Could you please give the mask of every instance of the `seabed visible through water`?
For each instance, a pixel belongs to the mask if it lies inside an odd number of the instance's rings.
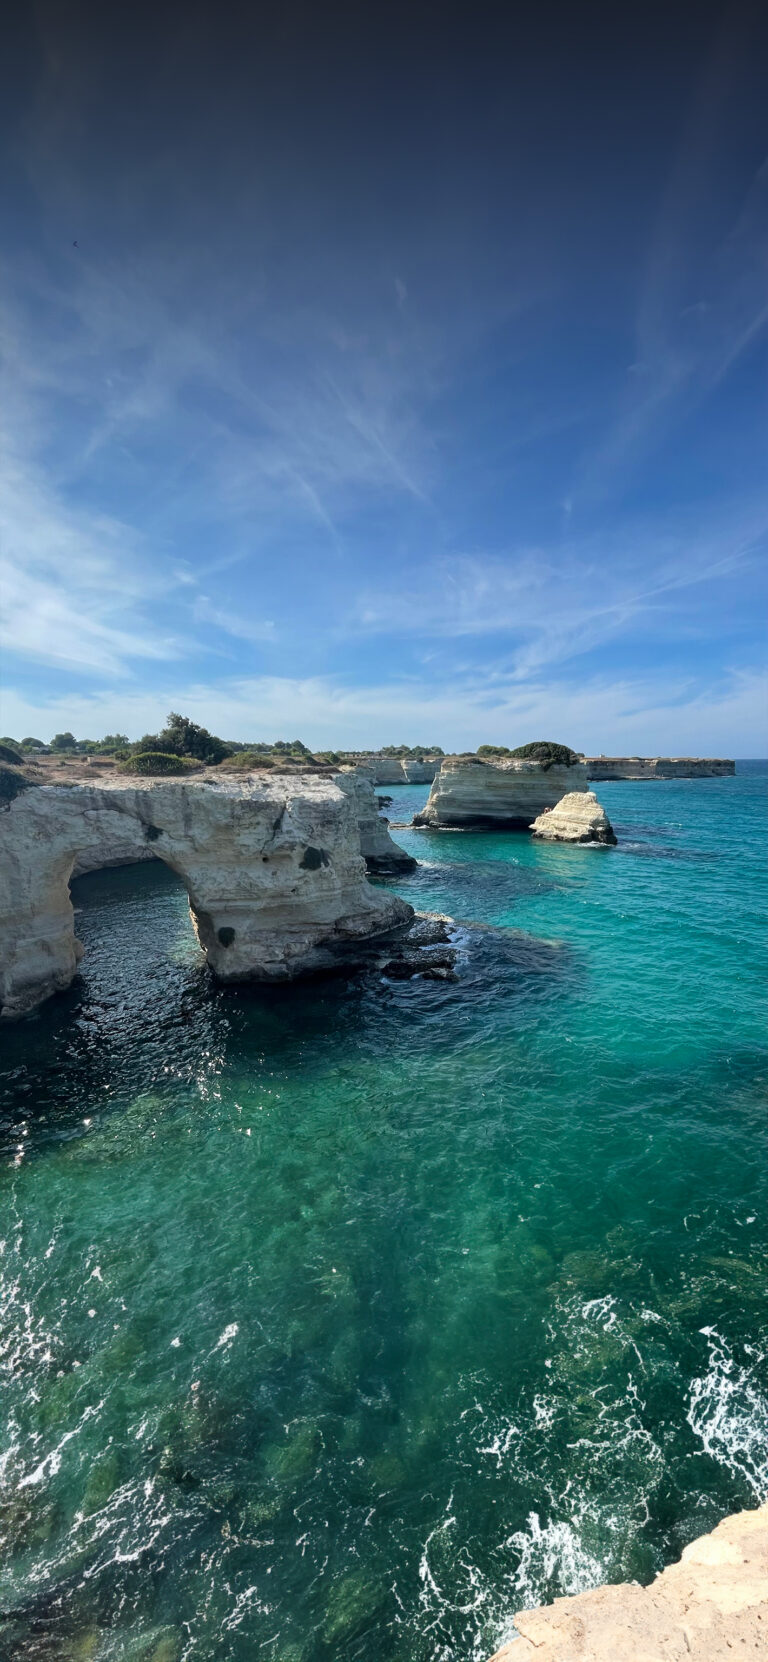
[[[94,874],[73,887],[86,954],[78,984],[35,1016],[2,1032],[0,1364],[6,1405],[0,1449],[0,1647],[15,1662],[479,1662],[512,1632],[513,1610],[610,1579],[648,1578],[721,1517],[768,1494],[768,1230],[764,848],[768,765],[741,764],[736,779],[602,784],[598,791],[621,840],[616,851],[537,845],[521,835],[396,833],[423,864],[394,887],[416,906],[495,927],[467,935],[458,984],[351,979],[269,990],[215,988],[193,941],[185,891],[161,864]],[[396,787],[391,816],[404,820],[424,801],[427,787]]]

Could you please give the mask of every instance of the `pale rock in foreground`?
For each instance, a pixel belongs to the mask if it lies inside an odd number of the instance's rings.
[[[0,813],[0,1004],[3,1018],[20,1016],[71,982],[83,950],[75,938],[69,882],[76,865],[80,871],[109,863],[105,855],[135,858],[149,850],[179,874],[187,887],[195,930],[212,969],[221,981],[282,981],[358,961],[372,941],[406,930],[414,910],[399,898],[368,884],[360,846],[355,797],[327,778],[299,774],[289,780],[110,782],[26,787]]]
[[[551,1606],[520,1613],[514,1618],[520,1637],[498,1651],[491,1662],[496,1662],[594,1662],[725,1662],[725,1658],[747,1658],[754,1662],[768,1657],[768,1504],[755,1511],[744,1511],[724,1519],[713,1531],[687,1546],[680,1561],[664,1570],[647,1589],[635,1583],[603,1586],[574,1596],[556,1599]]]
[[[606,813],[593,791],[579,791],[566,794],[552,809],[541,814],[532,822],[530,829],[534,835],[542,840],[606,846],[615,844],[617,839]]]
[[[555,806],[566,793],[587,792],[588,784],[585,766],[541,763],[533,760],[514,759],[490,763],[475,758],[453,757],[445,760],[436,776],[425,807],[413,820],[413,825],[440,828],[490,828],[527,830],[534,817]]]

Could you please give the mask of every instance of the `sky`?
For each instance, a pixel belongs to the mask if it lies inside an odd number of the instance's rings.
[[[15,737],[155,731],[173,708],[231,739],[296,738],[312,745],[440,744],[447,750],[549,737],[590,753],[767,755],[765,639],[768,491],[768,10],[759,4],[536,4],[313,3],[114,6],[42,0],[19,7],[6,30],[0,80],[0,558],[1,732]]]

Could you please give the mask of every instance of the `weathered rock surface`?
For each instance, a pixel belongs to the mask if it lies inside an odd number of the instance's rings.
[[[647,1589],[633,1584],[606,1586],[554,1601],[551,1606],[520,1613],[514,1617],[520,1637],[497,1652],[492,1662],[606,1662],[725,1662],[726,1658],[762,1659],[768,1656],[768,1505],[756,1511],[745,1511],[724,1519],[713,1532],[687,1546],[680,1561],[663,1571]]]
[[[358,826],[361,851],[368,871],[373,875],[398,875],[416,869],[417,861],[397,845],[390,835],[387,822],[378,811],[378,803],[370,776],[361,770],[356,769],[337,773],[333,781],[352,799]]]
[[[394,758],[378,758],[374,756],[361,757],[358,767],[364,770],[375,786],[409,783],[432,783],[441,766],[441,758],[426,759],[422,761]]]
[[[731,759],[701,758],[663,758],[611,757],[602,756],[585,758],[589,779],[594,781],[624,779],[665,779],[734,776],[736,763]]]
[[[419,761],[413,760],[402,760],[402,768],[405,781],[409,783],[432,783],[440,769],[441,763],[439,759]]]
[[[74,935],[74,917],[68,884],[77,861],[81,870],[105,864],[104,852],[133,858],[149,850],[179,873],[186,885],[195,928],[210,965],[221,981],[280,981],[356,961],[373,940],[406,930],[414,911],[397,897],[368,884],[360,848],[355,796],[325,777],[307,776],[257,780],[112,782],[49,786],[25,790],[0,813],[0,1003],[3,1017],[17,1017],[72,981],[82,950]]]
[[[538,816],[529,827],[534,835],[543,840],[594,845],[615,845],[616,836],[605,812],[593,791],[576,791],[566,795],[551,809]]]
[[[472,758],[446,758],[437,774],[424,809],[414,817],[413,825],[438,827],[491,827],[527,830],[533,819],[547,808],[553,808],[564,795],[588,789],[586,770],[581,764],[567,766],[516,759],[491,763]]]

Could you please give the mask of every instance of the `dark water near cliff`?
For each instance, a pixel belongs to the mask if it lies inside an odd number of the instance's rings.
[[[722,1515],[768,1493],[768,1185],[764,1153],[768,1108],[764,971],[766,769],[746,767],[735,780],[602,784],[598,790],[622,839],[616,852],[545,847],[513,835],[397,833],[424,864],[397,888],[418,906],[503,928],[468,932],[459,984],[342,982],[268,992],[215,990],[201,965],[177,881],[159,865],[96,875],[76,885],[86,957],[79,985],[35,1018],[3,1032],[0,1357],[6,1409],[0,1451],[0,1642],[9,1657],[218,1662],[465,1662],[486,1656],[510,1631],[513,1609],[608,1578],[647,1577]],[[404,818],[427,793],[401,787],[390,814]]]

